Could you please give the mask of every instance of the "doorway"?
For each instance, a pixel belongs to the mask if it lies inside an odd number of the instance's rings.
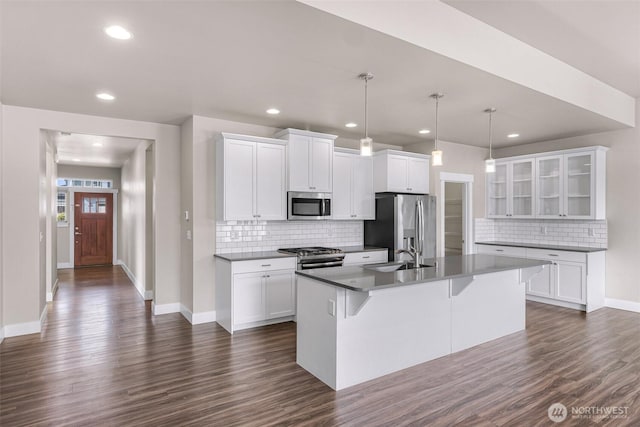
[[[473,211],[472,207],[474,175],[440,172],[439,216],[438,225],[439,233],[438,256],[464,255],[473,253]]]
[[[113,195],[109,193],[95,193],[75,192],[74,197],[74,267],[83,267],[93,265],[113,265]]]
[[[456,182],[445,182],[445,192],[443,196],[445,206],[444,207],[444,256],[455,255],[463,255],[463,216],[462,195],[464,188],[464,184]]]

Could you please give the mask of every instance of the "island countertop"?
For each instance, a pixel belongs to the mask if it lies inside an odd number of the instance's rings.
[[[450,256],[435,259],[437,267],[428,267],[424,268],[383,272],[370,269],[365,266],[350,266],[339,268],[330,268],[296,271],[296,274],[313,279],[335,286],[357,291],[371,291],[415,284],[420,283],[458,278],[509,270],[528,268],[550,264],[550,261],[518,258],[481,254]]]

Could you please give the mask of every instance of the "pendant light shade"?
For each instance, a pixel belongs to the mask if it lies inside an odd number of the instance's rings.
[[[439,99],[445,95],[441,93],[435,93],[430,95],[430,97],[435,99],[436,105],[435,128],[434,149],[431,154],[432,166],[441,166],[443,163],[443,156],[442,151],[438,149],[438,121]]]
[[[363,156],[372,156],[372,139],[368,137],[368,113],[367,109],[368,105],[368,81],[373,78],[373,74],[369,73],[363,73],[357,76],[365,82],[364,113],[364,120],[365,136],[360,141],[360,154]]]
[[[492,107],[484,110],[484,112],[489,114],[489,159],[485,160],[485,173],[494,173],[496,169],[495,161],[492,157],[492,114],[497,110]]]

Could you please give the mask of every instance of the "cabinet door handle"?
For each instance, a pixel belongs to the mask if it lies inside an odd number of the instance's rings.
[[[496,249],[497,252],[504,252],[504,250],[502,249]]]
[[[266,275],[263,277],[267,278],[270,278],[270,275]]]
[[[557,257],[560,255],[556,254],[549,253],[548,255],[553,257]]]
[[[364,256],[361,258],[366,259],[370,258],[370,256]]]
[[[270,264],[263,264],[260,266],[265,267],[269,267],[272,265]]]
[[[412,188],[407,188],[408,191],[412,191]]]
[[[314,190],[317,188],[315,187],[309,187],[310,189]]]

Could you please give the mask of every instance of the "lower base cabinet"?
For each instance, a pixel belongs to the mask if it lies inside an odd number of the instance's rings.
[[[291,320],[295,314],[295,272],[296,258],[288,258],[268,259],[232,262],[216,258],[216,321],[224,328],[231,333],[238,330]]]
[[[518,257],[551,261],[551,264],[542,267],[542,271],[527,281],[527,298],[531,300],[541,302],[579,309],[589,312],[604,306],[605,274],[605,251],[587,252],[579,252],[560,250],[551,250],[535,248],[515,247],[477,244],[477,252],[497,255]]]

